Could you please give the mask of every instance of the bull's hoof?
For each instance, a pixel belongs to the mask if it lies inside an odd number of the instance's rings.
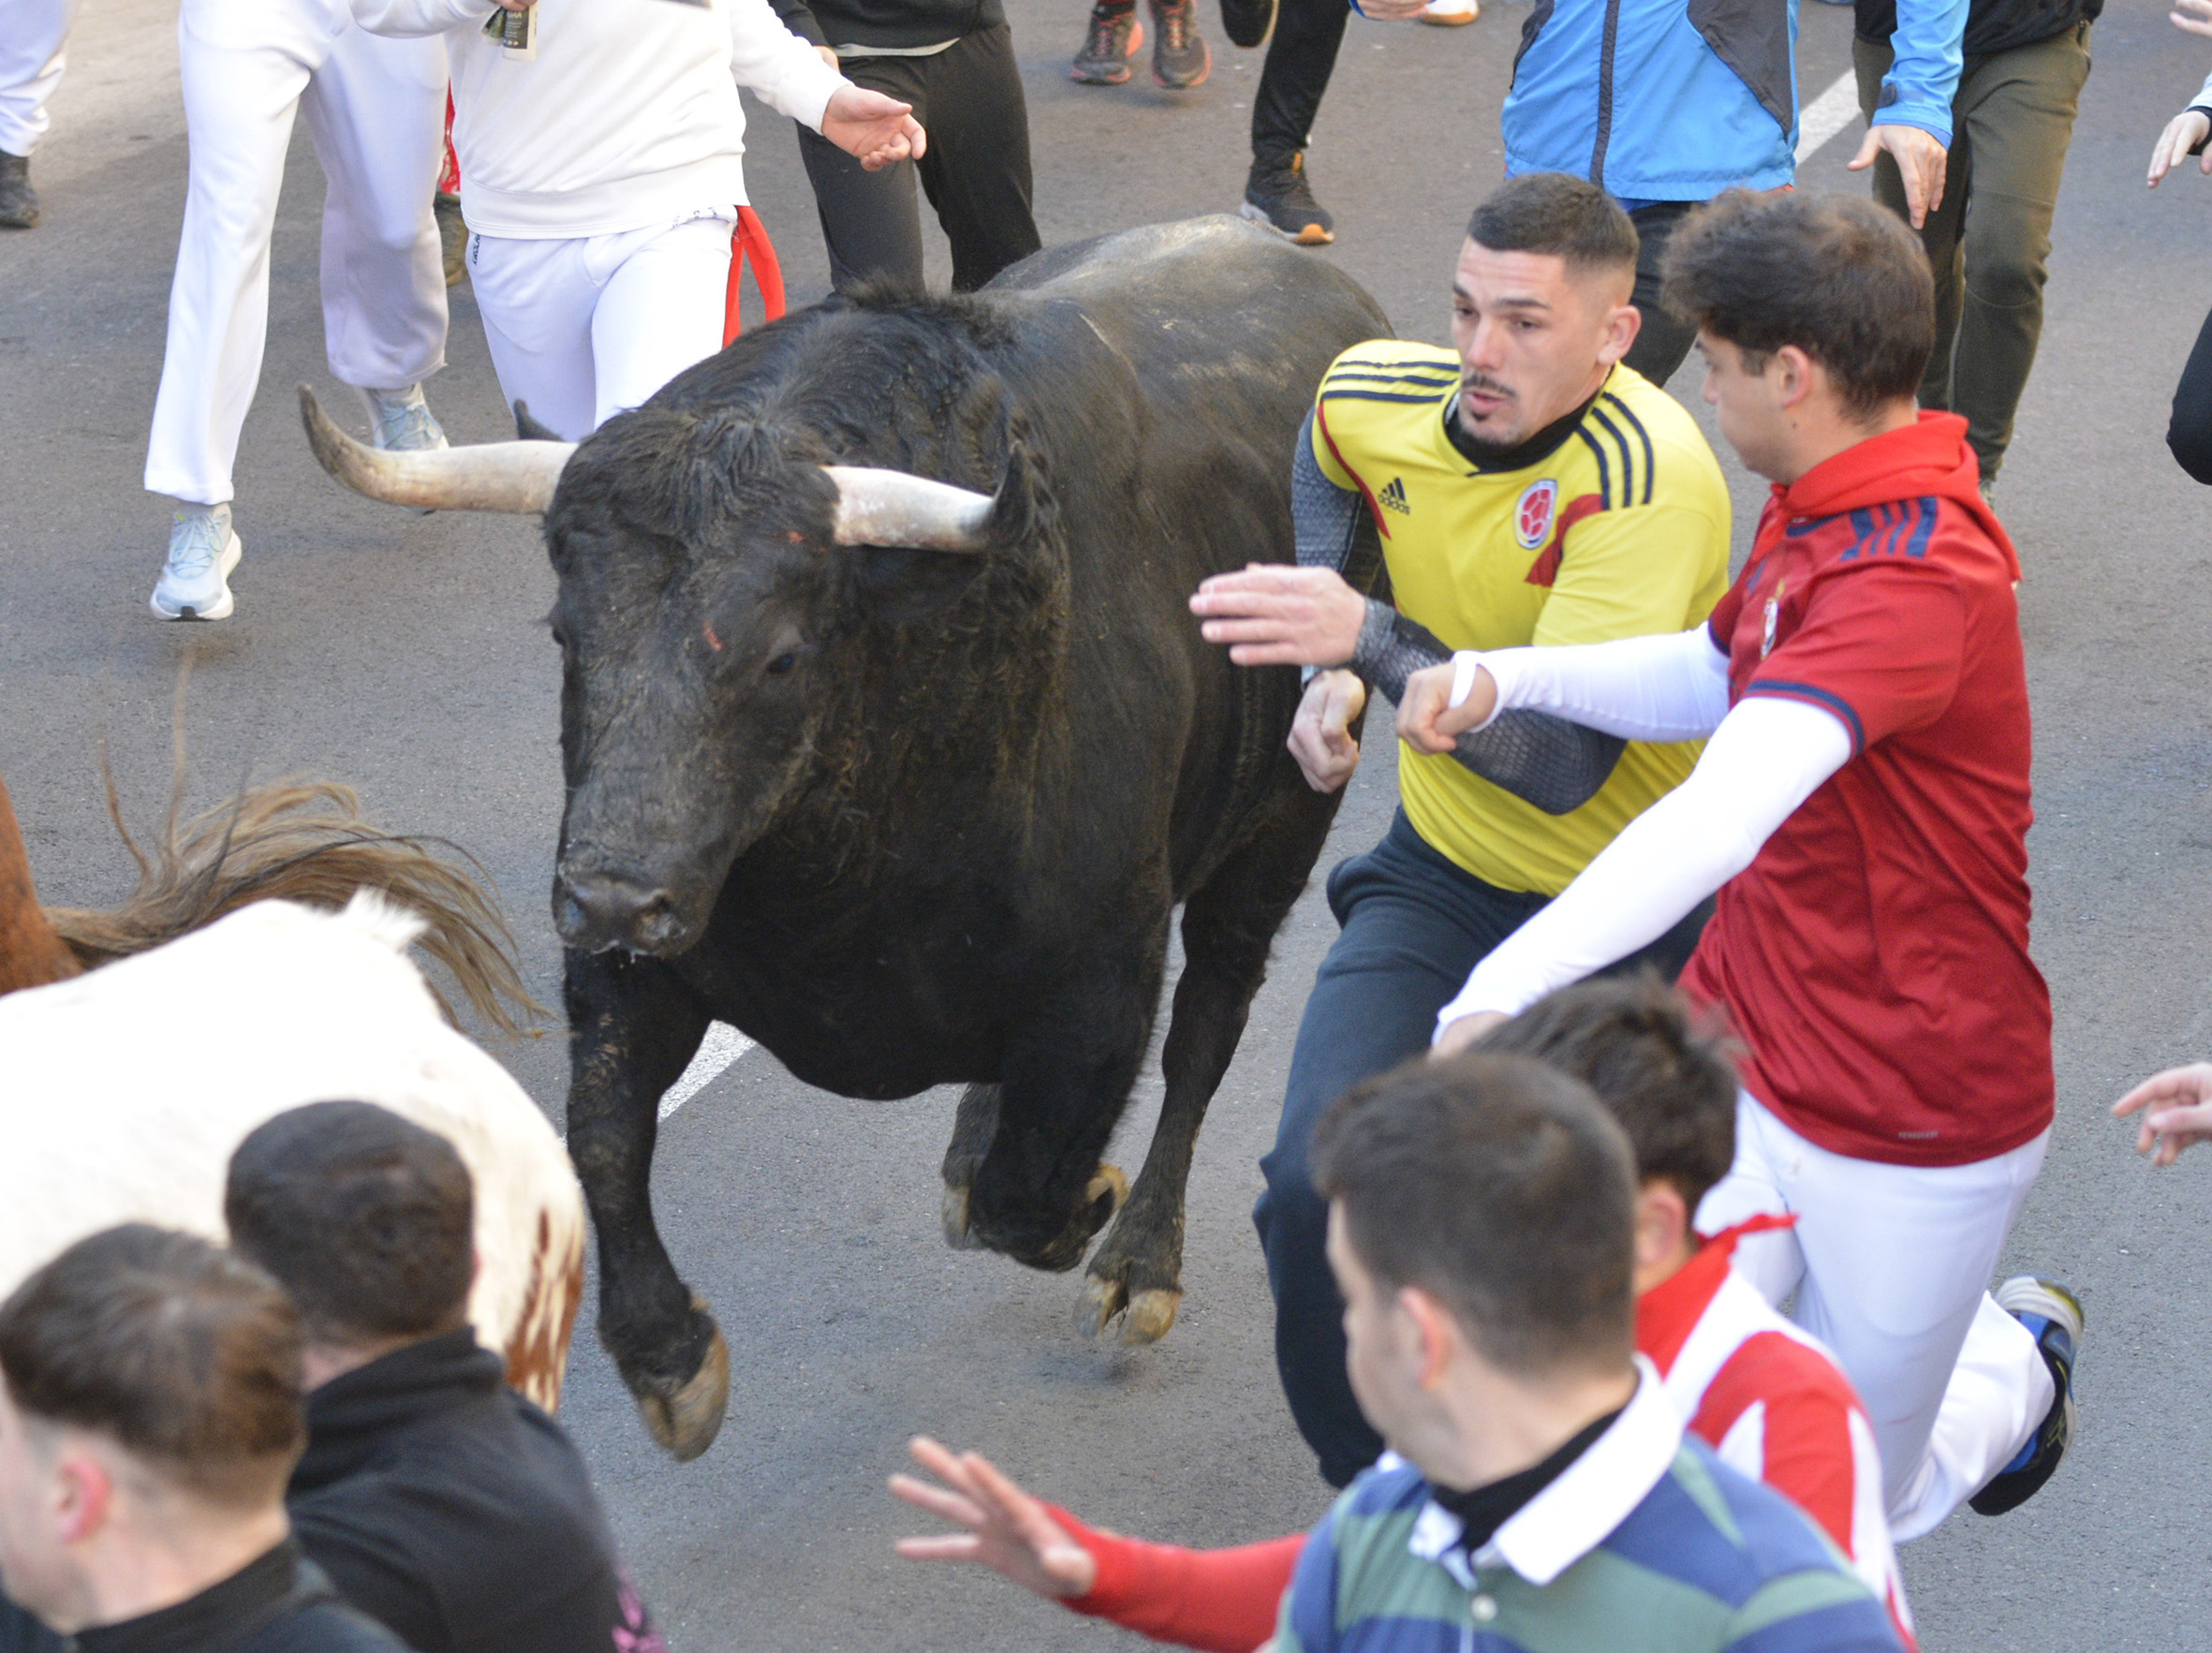
[[[725,1416],[729,1391],[729,1357],[726,1343],[715,1328],[698,1371],[671,1395],[641,1393],[635,1397],[643,1421],[656,1442],[679,1463],[687,1463],[700,1456],[715,1441]],[[695,1297],[695,1306],[703,1313],[706,1306]]]
[[[966,1188],[946,1187],[941,1204],[941,1219],[945,1241],[952,1249],[972,1250],[984,1248],[981,1242],[971,1231],[969,1224],[970,1195]]]
[[[1075,1309],[1078,1331],[1086,1337],[1097,1338],[1118,1315],[1122,1320],[1119,1339],[1124,1347],[1138,1347],[1157,1342],[1172,1327],[1179,1309],[1181,1291],[1172,1287],[1143,1290],[1130,1296],[1124,1282],[1092,1276]]]

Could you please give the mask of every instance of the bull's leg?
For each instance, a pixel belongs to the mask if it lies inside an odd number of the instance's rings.
[[[598,1332],[656,1439],[681,1462],[696,1457],[711,1444],[720,1425],[728,1391],[728,1353],[712,1316],[676,1273],[655,1225],[649,1181],[660,1099],[698,1050],[711,1018],[671,970],[657,961],[614,952],[588,954],[571,951],[566,956],[565,998],[570,1027],[571,1071],[568,1144],[598,1234],[600,1279]]]
[[[1145,1162],[1113,1231],[1092,1258],[1076,1321],[1086,1336],[1099,1334],[1116,1315],[1124,1315],[1120,1339],[1130,1346],[1156,1341],[1170,1329],[1178,1312],[1187,1185],[1197,1136],[1210,1102],[1236,1050],[1265,969],[1273,938],[1304,887],[1334,812],[1315,809],[1310,795],[1284,798],[1273,819],[1187,901],[1182,926],[1185,956],[1162,1056],[1165,1097]]]
[[[1119,1172],[1099,1162],[1144,1055],[1164,967],[1167,904],[1163,893],[1150,935],[1095,940],[1080,975],[1048,996],[1044,1011],[1011,1041],[1002,1065],[995,1129],[967,1190],[966,1232],[977,1243],[1031,1266],[1057,1271],[1071,1268],[1122,1203],[1127,1186]],[[984,1108],[973,1090],[974,1117],[964,1101],[962,1123],[980,1127]]]
[[[960,1249],[975,1248],[979,1243],[969,1232],[969,1200],[973,1182],[997,1128],[1000,1090],[996,1084],[980,1084],[968,1085],[958,1106],[953,1130],[940,1172],[945,1187],[942,1208],[942,1225],[947,1244]]]

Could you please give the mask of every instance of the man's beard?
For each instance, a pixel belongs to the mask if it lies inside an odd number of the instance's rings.
[[[1462,395],[1455,396],[1453,406],[1453,421],[1462,447],[1474,451],[1479,464],[1487,456],[1503,456],[1517,448],[1530,433],[1517,426],[1498,431],[1495,422],[1501,418],[1516,418],[1520,412],[1517,393],[1506,385],[1479,374],[1464,376],[1461,385]],[[1497,409],[1485,423],[1490,429],[1479,429],[1467,419],[1463,394],[1468,388],[1503,398],[1507,405]]]

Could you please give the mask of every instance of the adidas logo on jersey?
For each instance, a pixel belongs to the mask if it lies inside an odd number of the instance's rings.
[[[1386,509],[1404,514],[1410,514],[1410,509],[1401,479],[1394,478],[1380,492],[1379,496],[1380,504]]]

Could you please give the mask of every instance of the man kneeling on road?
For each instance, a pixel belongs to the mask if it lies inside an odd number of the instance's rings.
[[[1409,673],[1464,648],[1569,644],[1676,631],[1703,621],[1727,584],[1731,507],[1716,460],[1687,411],[1620,362],[1641,326],[1632,303],[1638,237],[1621,209],[1586,180],[1542,172],[1509,180],[1475,211],[1454,276],[1454,351],[1383,339],[1348,350],[1327,373],[1292,460],[1299,568],[1258,567],[1208,581],[1190,606],[1238,664],[1317,667],[1291,734],[1291,751],[1317,790],[1343,787],[1359,760],[1353,729],[1371,686],[1395,700]],[[1346,1384],[1340,1301],[1323,1257],[1325,1210],[1309,1179],[1306,1144],[1322,1109],[1352,1085],[1427,1047],[1435,1010],[1455,993],[1471,967],[1566,885],[1623,827],[1690,772],[1695,745],[1620,740],[1539,713],[1513,716],[1443,754],[1400,750],[1401,811],[1379,847],[1335,868],[1327,890],[1343,932],[1320,968],[1300,1026],[1276,1147],[1262,1163],[1267,1188],[1255,1211],[1276,1302],[1277,1365],[1294,1415],[1331,1484],[1344,1485],[1381,1450]],[[1693,914],[1648,952],[1670,975],[1688,954],[1703,914]],[[1395,606],[1363,596],[1375,580],[1378,539]]]
[[[234,1153],[224,1203],[234,1248],[276,1277],[304,1319],[307,1444],[287,1495],[292,1524],[306,1553],[351,1601],[421,1653],[658,1653],[665,1646],[616,1564],[614,1547],[580,1454],[551,1417],[504,1385],[502,1358],[479,1345],[465,1315],[476,1267],[471,1176],[451,1144],[387,1110],[355,1100],[295,1108],[260,1125]]]
[[[2024,1275],[1986,1289],[2048,1144],[2054,1107],[2050,1003],[2028,948],[2031,740],[2012,544],[1983,499],[1964,419],[1915,408],[1935,328],[1932,279],[1921,246],[1897,218],[1863,200],[1732,192],[1684,223],[1668,252],[1668,303],[1696,323],[1721,428],[1747,465],[1776,483],[1745,570],[1704,627],[1584,648],[1469,654],[1408,682],[1398,729],[1419,749],[1440,753],[1514,708],[1544,710],[1624,737],[1711,738],[1690,779],[1619,835],[1558,899],[1484,959],[1438,1018],[1438,1052],[1463,1048],[1497,1020],[1644,944],[1718,890],[1718,909],[1682,979],[1692,996],[1724,1006],[1748,1048],[1733,1171],[1700,1210],[1705,1227],[1786,1211],[1795,1226],[1746,1247],[1744,1269],[1836,1353],[1869,1407],[1898,1538],[1928,1532],[1961,1500],[1992,1516],[2014,1508],[2045,1483],[2071,1440],[2081,1306],[2064,1287]]]
[[[1471,1624],[1482,1646],[1615,1653],[1895,1653],[1901,1644],[1883,1610],[1802,1512],[1688,1439],[1659,1371],[1632,1351],[1638,1205],[1630,1145],[1586,1085],[1527,1057],[1478,1053],[1445,1064],[1408,1064],[1364,1084],[1333,1105],[1315,1134],[1314,1165],[1329,1199],[1328,1254],[1346,1299],[1350,1383],[1394,1454],[1363,1474],[1305,1542],[1275,1625],[1276,1653],[1462,1646]]]

